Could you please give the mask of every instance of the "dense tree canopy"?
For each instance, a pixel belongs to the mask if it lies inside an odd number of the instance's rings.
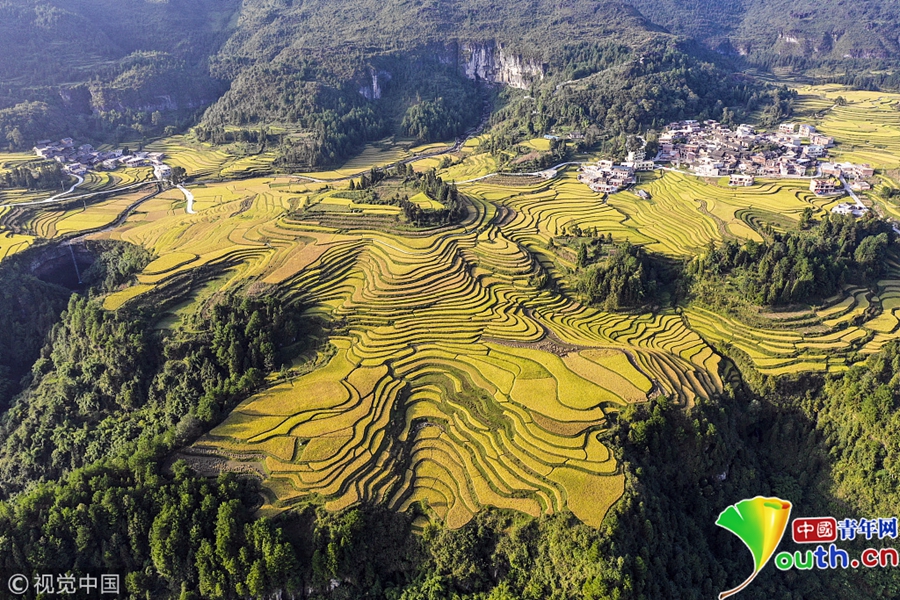
[[[869,283],[884,272],[886,255],[893,233],[889,224],[878,219],[858,220],[848,216],[829,215],[820,223],[807,231],[789,231],[783,234],[773,232],[764,243],[728,241],[719,246],[711,245],[707,252],[691,264],[689,271],[700,280],[700,298],[715,303],[715,297],[724,293],[736,293],[757,304],[771,305],[819,301],[833,294],[846,282]],[[728,286],[718,286],[724,279]]]
[[[657,301],[656,292],[664,285],[661,279],[662,269],[642,248],[626,241],[611,248],[606,259],[601,259],[594,265],[588,266],[578,273],[576,289],[589,303],[603,306],[607,310],[613,310],[637,307]],[[581,266],[587,265],[588,253],[586,245],[582,245],[579,250],[579,262]]]
[[[300,330],[296,310],[277,303],[273,298],[259,299],[228,297],[208,308],[193,324],[193,333],[160,339],[153,332],[146,317],[124,311],[108,313],[97,301],[73,296],[32,369],[34,382],[16,401],[0,422],[0,486],[8,492],[19,490],[31,481],[49,479],[106,457],[124,455],[140,441],[168,435],[173,443],[183,443],[199,433],[204,424],[216,422],[238,399],[259,384],[264,374],[280,365],[279,349],[296,343]]]

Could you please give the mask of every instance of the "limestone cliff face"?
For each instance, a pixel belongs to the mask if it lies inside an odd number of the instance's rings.
[[[371,83],[360,88],[359,93],[369,100],[376,100],[382,98],[382,86],[384,81],[390,81],[391,77],[389,72],[383,70],[375,71],[374,68],[371,72]]]
[[[837,30],[809,35],[797,29],[793,29],[780,32],[774,48],[778,54],[800,54],[808,56],[830,55],[835,58],[876,59],[888,59],[900,49],[900,44],[887,40],[873,33],[866,41],[866,45],[861,45],[858,37],[849,34],[843,30]]]
[[[452,67],[467,78],[492,84],[506,85],[521,89],[529,89],[532,83],[544,79],[546,66],[542,62],[513,53],[497,42],[459,42],[454,41],[441,44],[435,44],[416,52],[397,58],[394,63],[384,62],[368,67],[357,75],[358,93],[369,100],[381,99],[393,77],[392,72],[395,68],[400,68],[404,61],[411,61],[417,69],[426,69],[435,62]]]
[[[537,61],[509,53],[500,43],[465,43],[460,46],[460,61],[462,70],[469,79],[481,80],[492,83],[503,84],[522,89],[528,89],[533,81],[543,79],[544,75],[544,65]]]

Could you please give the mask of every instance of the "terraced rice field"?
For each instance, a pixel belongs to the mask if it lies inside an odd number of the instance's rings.
[[[409,152],[414,155],[419,154],[428,154],[441,151],[449,150],[453,148],[453,144],[437,142],[438,143],[433,143],[421,145],[410,148]]]
[[[12,255],[29,247],[36,239],[34,236],[19,234],[14,233],[10,231],[0,231],[0,260]],[[5,208],[0,208],[0,218],[11,209]]]
[[[675,172],[643,177],[640,186],[652,196],[646,201],[628,191],[605,198],[577,181],[577,170],[570,166],[552,180],[492,178],[459,185],[471,202],[468,218],[456,226],[400,233],[395,226],[396,207],[361,205],[339,195],[347,187],[284,176],[191,184],[195,214],[187,214],[183,193],[171,189],[143,203],[121,226],[92,236],[130,241],[152,250],[158,257],[138,275],[138,284],[105,297],[109,311],[166,298],[178,300],[160,327],[170,327],[215,291],[237,287],[272,288],[282,302],[300,303],[308,315],[341,325],[314,369],[288,379],[271,377],[268,388],[246,400],[219,426],[198,441],[193,450],[256,463],[265,474],[268,514],[286,510],[305,498],[320,497],[331,510],[373,500],[403,511],[417,503],[453,528],[467,523],[482,506],[497,506],[536,515],[568,509],[585,522],[597,526],[624,489],[624,475],[608,443],[610,421],[626,406],[664,393],[685,407],[724,391],[723,377],[734,373],[713,347],[741,356],[767,375],[846,368],[853,357],[875,351],[900,331],[900,264],[895,264],[876,290],[848,289],[820,307],[789,314],[760,314],[746,322],[697,307],[641,314],[609,313],[582,305],[569,294],[534,288],[534,276],[548,271],[562,281],[568,262],[551,251],[548,242],[577,228],[613,235],[675,258],[691,256],[711,241],[757,237],[760,224],[792,228],[808,206],[820,214],[833,204],[811,196],[802,182],[765,181],[738,191]],[[265,167],[265,156],[239,160],[209,148],[192,149],[182,137],[151,145],[197,176],[247,175]],[[128,199],[117,197],[85,208],[40,211],[30,223],[44,238],[88,228],[109,219]],[[375,144],[339,170],[309,176],[335,180],[412,155],[406,148]],[[478,140],[469,140],[441,176],[460,182],[496,171],[494,158],[476,152]],[[8,235],[0,240],[0,254],[15,251],[31,238]],[[422,158],[413,164],[419,170],[438,164],[439,158]]]
[[[222,178],[241,178],[265,175],[272,172],[273,166],[276,156],[273,152],[263,154],[239,158],[228,163],[222,167],[219,173]]]
[[[728,349],[730,354],[737,350],[750,359],[757,370],[770,376],[807,371],[840,371],[849,367],[852,353],[870,354],[877,351],[900,332],[900,264],[891,259],[887,276],[878,283],[877,290],[850,288],[830,299],[822,307],[781,315],[776,313],[763,315],[766,326],[753,326],[733,317],[727,317],[696,306],[685,309],[685,315],[690,327],[712,343]]]
[[[847,368],[856,352],[865,355],[877,351],[900,332],[900,264],[890,261],[888,273],[875,290],[848,288],[818,308],[787,314],[761,314],[749,322],[735,317],[727,317],[694,305],[684,311],[686,322],[705,339],[731,355],[738,351],[763,374],[778,375],[810,371],[839,371]],[[818,130],[835,138],[838,146],[830,152],[838,161],[866,162],[881,169],[896,169],[900,162],[900,94],[858,91],[835,85],[799,87],[798,121],[815,124]],[[724,212],[711,203],[705,208],[727,225],[732,207],[744,202],[753,204],[732,214],[750,226],[754,220],[773,222],[773,214],[793,222],[805,206],[812,205],[821,211],[830,210],[833,203],[814,198],[804,189],[779,181],[717,194],[719,203],[725,205]],[[889,216],[900,217],[900,209],[869,194]],[[779,184],[784,188],[776,195],[761,195],[755,190]],[[840,95],[847,100],[846,106],[837,106],[834,101]],[[898,184],[882,175],[882,181],[893,188]],[[690,193],[692,197],[703,198],[694,188]],[[686,191],[690,184],[682,184],[679,188]]]
[[[583,184],[577,181],[577,171],[569,168],[553,181],[542,181],[533,185],[512,187],[497,184],[498,178],[491,178],[463,185],[461,189],[505,208],[509,217],[509,223],[503,227],[515,242],[536,244],[548,242],[551,237],[562,235],[577,226],[584,230],[595,227],[606,233],[612,233],[616,239],[630,238],[637,243],[649,243],[654,240],[624,225],[627,216],[605,203],[602,195],[593,192]]]
[[[365,228],[339,230],[292,218],[289,208],[321,194],[320,185],[284,177],[192,186],[197,214],[185,214],[182,196],[173,189],[143,204],[122,226],[94,237],[121,239],[146,246],[159,257],[139,275],[137,285],[107,296],[105,305],[110,311],[186,284],[215,270],[220,286],[279,284],[283,301],[303,303],[309,314],[345,323],[344,333],[332,340],[336,350],[327,365],[248,399],[199,445],[222,453],[259,457],[273,498],[265,510],[282,511],[301,498],[319,494],[333,510],[363,500],[380,500],[401,511],[418,501],[428,506],[432,515],[458,527],[483,506],[502,506],[536,515],[568,508],[586,522],[597,525],[623,490],[624,478],[605,441],[610,414],[664,392],[686,406],[722,391],[719,356],[674,313],[632,315],[603,313],[552,292],[535,290],[529,283],[539,265],[528,249],[536,221],[544,228],[564,227],[563,211],[590,220],[596,208],[609,215],[619,214],[589,194],[575,199],[542,199],[535,205],[524,188],[470,190],[473,210],[465,223],[433,233],[401,235]],[[507,200],[529,218],[508,218],[510,208],[499,201]]]
[[[228,154],[209,145],[190,141],[183,136],[176,136],[149,144],[143,149],[149,152],[161,152],[165,154],[165,163],[173,167],[182,166],[190,177],[199,178],[212,176],[218,177],[221,171],[227,164],[236,160]]]
[[[393,164],[411,156],[411,153],[402,147],[390,143],[390,139],[366,145],[361,153],[348,161],[338,168],[333,170],[302,173],[300,174],[317,179],[330,180],[347,178],[368,171],[372,166],[381,167]]]
[[[43,200],[59,192],[55,191],[51,192],[16,189],[0,189],[0,204],[24,203]],[[76,183],[73,179],[71,183]]]
[[[489,154],[484,153],[482,154],[472,154],[463,161],[442,171],[441,175],[444,180],[458,182],[485,176],[498,171],[499,167],[496,159]],[[416,170],[423,171],[436,166],[436,163],[429,163],[425,161],[418,161],[413,163]],[[438,159],[428,159],[435,162]]]
[[[817,198],[808,191],[808,182],[787,180],[763,181],[747,189],[723,188],[687,174],[673,172],[647,176],[638,187],[650,193],[651,199],[645,200],[628,190],[605,198],[578,181],[576,168],[569,167],[555,179],[524,186],[510,186],[501,178],[490,178],[463,185],[465,191],[512,209],[511,228],[517,242],[545,243],[552,237],[563,235],[577,226],[583,230],[596,228],[603,233],[612,233],[617,241],[627,239],[656,252],[673,256],[692,256],[711,241],[719,242],[727,238],[762,239],[754,229],[763,222],[784,227],[796,226],[804,209],[810,207],[822,215],[835,201]]]
[[[438,201],[431,198],[423,192],[418,193],[410,198],[410,201],[422,208],[428,210],[440,210],[445,207]]]
[[[711,241],[735,238],[762,240],[754,229],[762,222],[787,227],[796,226],[804,209],[813,208],[816,214],[823,215],[834,201],[815,197],[809,190],[807,180],[759,180],[756,185],[738,190],[708,183],[691,175],[669,172],[637,187],[650,193],[651,200],[644,200],[630,191],[621,192],[610,196],[608,204],[628,217],[622,224],[656,240],[646,247],[657,252],[677,256],[693,254]]]
[[[803,121],[815,124],[818,130],[834,137],[837,143],[830,153],[839,162],[867,163],[880,170],[876,175],[876,184],[895,188],[900,186],[900,137],[900,94],[854,90],[838,85],[798,86],[799,100],[795,111]],[[900,222],[900,205],[893,200],[883,200],[874,190],[860,195],[865,196],[876,205],[879,212]],[[836,106],[835,99],[842,97],[848,102],[843,106]]]
[[[24,164],[37,160],[37,158],[33,153],[17,152],[4,152],[0,154],[0,176]]]
[[[308,312],[344,322],[349,335],[332,339],[338,350],[326,367],[249,399],[199,444],[242,455],[256,452],[268,475],[266,483],[278,498],[268,509],[282,509],[311,494],[321,494],[333,510],[364,500],[382,501],[401,510],[419,500],[454,527],[466,523],[481,506],[501,506],[535,514],[569,508],[585,522],[598,524],[622,490],[623,478],[602,439],[609,413],[663,390],[687,405],[722,390],[718,357],[673,314],[632,316],[601,313],[549,292],[537,293],[526,283],[535,266],[531,256],[492,221],[493,206],[477,201],[478,214],[472,222],[433,237],[404,237],[363,230],[337,234],[305,229],[305,235],[315,239],[290,263],[296,272],[290,275],[284,264],[262,281],[281,281],[291,289],[286,298],[310,307]]]
[[[809,119],[820,131],[835,138],[840,143],[832,154],[841,162],[870,163],[873,167],[896,169],[900,164],[900,110],[896,109],[900,101],[900,94],[853,90],[836,85],[803,87],[798,90],[801,94],[801,111],[805,108],[808,115],[813,107],[825,112],[822,119]],[[848,102],[843,106],[834,105],[834,100],[840,96]],[[823,100],[832,104],[826,109],[822,108]]]
[[[0,209],[0,235],[4,235],[19,250],[27,246],[17,245],[23,241],[37,238],[52,239],[64,234],[95,229],[111,224],[131,205],[156,190],[156,185],[147,185],[104,198],[88,198],[65,200],[44,205],[22,206],[12,206]]]
[[[534,138],[536,139],[529,140],[520,144],[520,146],[523,146],[539,152],[548,152],[550,149],[550,140],[543,138]]]
[[[73,191],[72,196],[92,192],[106,191],[117,188],[127,186],[146,181],[154,181],[153,168],[145,167],[143,168],[122,168],[115,171],[106,171],[100,172],[92,171],[87,173],[84,178],[85,182]]]
[[[317,198],[308,204],[309,210],[313,212],[334,213],[355,213],[369,215],[395,216],[400,215],[402,211],[400,207],[389,205],[377,205],[362,203],[357,203],[350,199],[331,194],[327,194]],[[424,194],[420,194],[425,201],[432,202]]]
[[[127,207],[148,194],[149,189],[140,189],[126,193],[117,195],[107,199],[90,203],[77,201],[44,209],[36,213],[35,217],[30,222],[31,227],[39,237],[51,239],[64,234],[98,228],[112,223]]]

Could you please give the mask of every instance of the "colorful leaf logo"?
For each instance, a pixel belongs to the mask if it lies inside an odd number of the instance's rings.
[[[720,594],[718,600],[723,600],[737,593],[749,585],[775,552],[786,530],[792,506],[790,502],[777,498],[758,497],[747,499],[726,508],[717,519],[716,524],[728,530],[741,539],[754,556],[754,572],[738,587]]]

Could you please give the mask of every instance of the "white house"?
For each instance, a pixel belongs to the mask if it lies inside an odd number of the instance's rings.
[[[826,150],[824,146],[817,144],[811,144],[806,146],[804,150],[806,156],[813,158],[820,158],[826,154]]]

